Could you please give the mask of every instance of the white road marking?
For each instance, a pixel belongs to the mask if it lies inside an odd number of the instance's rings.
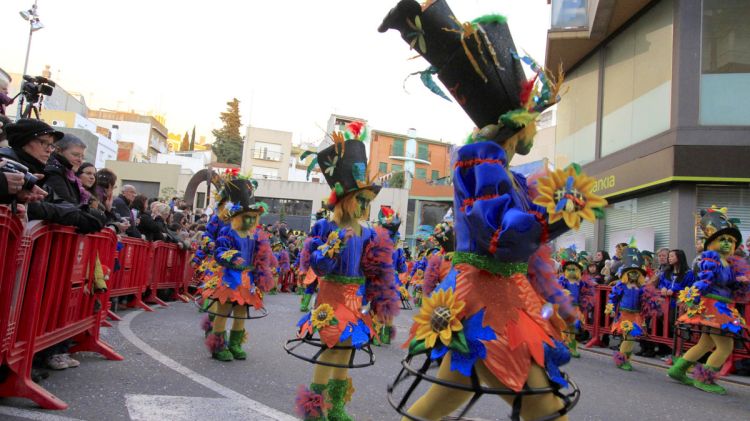
[[[156,350],[136,336],[130,328],[130,324],[135,317],[142,313],[142,311],[135,311],[126,315],[121,322],[118,323],[118,329],[125,339],[145,353],[160,363],[184,376],[224,397],[237,402],[246,408],[266,417],[270,420],[288,421],[297,420],[297,418],[251,399],[244,395],[226,387],[212,380],[193,371]],[[160,419],[172,419],[168,417]]]
[[[126,403],[131,421],[185,421],[219,419],[228,420],[268,420],[272,419],[259,413],[244,403],[224,398],[216,398],[173,396],[145,395],[126,395]]]
[[[0,406],[0,415],[4,415],[40,421],[84,421],[79,419],[56,415],[35,411],[16,408],[4,406]]]

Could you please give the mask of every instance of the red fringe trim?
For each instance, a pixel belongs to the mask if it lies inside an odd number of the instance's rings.
[[[475,198],[469,198],[464,200],[460,209],[461,211],[465,211],[466,207],[471,206],[473,206],[476,201],[490,200],[496,198],[500,196],[499,194],[490,194],[482,196]]]
[[[460,168],[464,169],[468,168],[485,163],[493,164],[497,164],[503,166],[505,165],[505,161],[498,159],[486,159],[477,158],[468,160],[460,161],[456,161],[454,165],[454,169],[456,168]]]

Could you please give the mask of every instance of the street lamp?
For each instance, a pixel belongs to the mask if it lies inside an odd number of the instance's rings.
[[[22,76],[26,76],[28,65],[32,36],[33,33],[45,27],[40,21],[37,11],[37,0],[35,2],[29,10],[19,12],[20,16],[25,20],[29,22],[30,25],[28,41],[24,67]],[[21,94],[17,112],[17,119],[21,118],[23,108],[24,96]],[[20,91],[22,94],[26,82],[22,77]]]

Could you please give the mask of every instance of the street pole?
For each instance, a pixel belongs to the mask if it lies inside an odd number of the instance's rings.
[[[27,74],[28,65],[33,31],[30,22],[28,40],[25,61],[22,75],[20,88],[19,92],[23,92],[24,88],[26,82],[23,76]],[[18,105],[17,114],[17,119],[21,118],[22,111],[24,102],[24,97],[21,93],[20,100]]]

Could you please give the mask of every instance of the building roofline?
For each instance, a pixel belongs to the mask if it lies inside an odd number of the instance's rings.
[[[344,119],[351,120],[355,120],[362,121],[366,123],[368,120],[363,118],[350,116],[339,114],[332,113],[330,116]]]
[[[267,128],[263,127],[253,126],[249,125],[247,126],[247,130],[249,133],[250,129],[256,129],[268,131],[272,131],[274,132],[288,134],[293,136],[293,132],[283,130]]]
[[[444,146],[449,146],[453,145],[452,143],[439,140],[428,139],[426,138],[416,137],[415,140],[419,142],[423,142],[433,144]],[[385,131],[383,130],[374,129],[370,132],[374,134],[376,133],[396,138],[408,138],[408,135]]]

